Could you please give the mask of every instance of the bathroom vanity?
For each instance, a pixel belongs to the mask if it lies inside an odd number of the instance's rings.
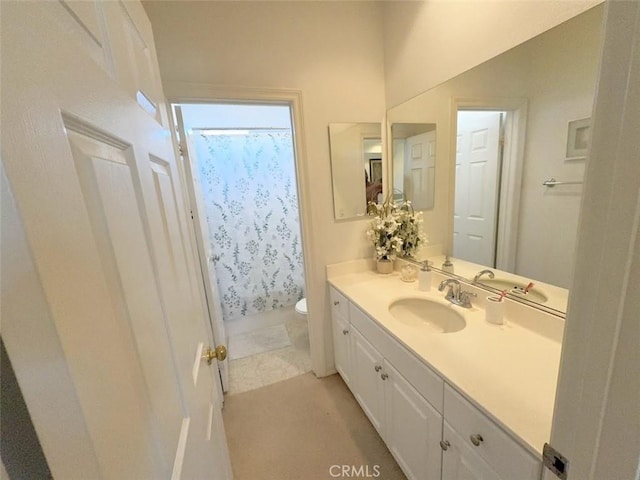
[[[419,291],[417,282],[403,283],[398,272],[388,275],[378,275],[364,260],[327,267],[332,314],[334,347],[336,368],[409,479],[426,480],[472,478],[487,480],[535,480],[540,479],[542,446],[549,440],[562,338],[563,319],[507,299],[504,325],[489,324],[484,317],[484,306],[488,292],[464,283],[461,288],[476,294],[471,308],[465,309],[447,302],[437,286],[448,277],[434,271],[430,292]],[[403,298],[429,305],[428,314],[464,320],[462,328],[458,325],[448,333],[447,324],[390,312],[390,306]]]

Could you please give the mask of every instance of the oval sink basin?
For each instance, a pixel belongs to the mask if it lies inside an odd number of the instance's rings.
[[[388,310],[395,319],[406,325],[418,328],[425,332],[436,333],[451,333],[459,331],[466,327],[466,323],[464,317],[450,307],[437,302],[422,298],[404,298],[392,302]]]
[[[501,290],[507,290],[507,293],[514,297],[527,299],[542,304],[548,301],[548,297],[534,286],[525,295],[524,290],[527,285],[517,282],[504,279],[497,279],[481,278],[478,283]]]

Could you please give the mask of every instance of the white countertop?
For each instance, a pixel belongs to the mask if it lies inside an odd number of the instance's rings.
[[[430,292],[418,291],[417,282],[409,283],[401,281],[399,272],[388,275],[381,275],[364,267],[365,261],[327,267],[327,276],[330,283],[433,369],[448,383],[459,391],[512,434],[533,453],[541,455],[544,442],[549,442],[564,323],[562,319],[515,302],[506,303],[505,325],[493,325],[485,322],[483,306],[488,292],[463,284],[463,289],[478,292],[478,299],[473,299],[474,307],[466,309],[453,305],[444,299],[444,293],[437,292],[437,284],[445,277],[433,271],[433,285]],[[394,300],[404,297],[422,297],[437,301],[463,314],[467,324],[465,328],[455,333],[427,333],[397,320],[389,313],[388,307]]]

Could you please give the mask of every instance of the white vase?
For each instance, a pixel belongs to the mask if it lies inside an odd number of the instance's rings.
[[[383,274],[388,274],[392,273],[394,268],[394,264],[393,260],[383,259],[378,259],[376,265],[377,263],[377,269],[378,273]]]

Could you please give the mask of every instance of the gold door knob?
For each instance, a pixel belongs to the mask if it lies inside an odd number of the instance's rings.
[[[203,355],[202,354],[202,359],[208,361],[206,362],[210,365],[215,358],[219,361],[224,361],[227,357],[227,348],[223,345],[219,345],[213,350],[209,347],[207,347]]]

